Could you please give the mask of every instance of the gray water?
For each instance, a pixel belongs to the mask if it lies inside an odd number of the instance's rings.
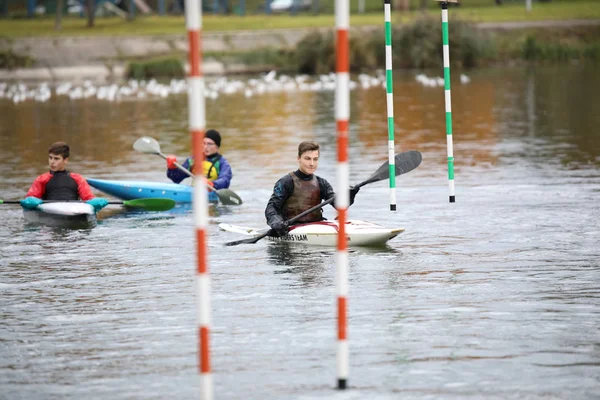
[[[323,145],[319,173],[336,187],[333,92],[269,93],[246,98],[242,94],[224,95],[207,102],[208,126],[219,129],[224,136],[222,150],[234,169],[233,189],[245,200],[241,207],[218,207],[210,211],[208,259],[212,282],[211,358],[216,399],[463,399],[600,399],[600,134],[600,74],[597,66],[564,65],[467,71],[471,83],[452,82],[457,203],[448,203],[443,89],[423,87],[413,79],[417,72],[395,73],[396,151],[419,150],[424,154],[420,168],[397,179],[398,212],[390,212],[387,182],[364,186],[350,210],[350,217],[407,229],[382,249],[353,249],[350,253],[349,335],[350,371],[348,391],[336,391],[335,249],[265,242],[228,248],[221,245],[240,236],[218,230],[218,222],[264,228],[263,210],[276,179],[294,168],[297,142],[313,138]],[[199,397],[194,287],[195,257],[194,224],[189,206],[159,213],[125,212],[114,205],[100,212],[98,226],[91,230],[63,231],[25,225],[20,207],[0,205],[0,399],[190,399]],[[132,143],[143,134],[158,138],[164,152],[182,157],[190,151],[185,94],[166,98],[114,102],[54,98],[45,103],[0,101],[0,192],[3,199],[21,199],[35,176],[45,171],[47,146],[57,139],[72,144],[71,170],[96,178],[166,180],[162,159],[133,151]],[[385,90],[381,88],[353,90],[350,144],[351,184],[365,180],[387,157]],[[327,218],[336,217],[332,208],[325,209]]]

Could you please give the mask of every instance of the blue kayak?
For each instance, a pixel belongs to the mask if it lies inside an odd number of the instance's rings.
[[[191,203],[192,197],[193,187],[185,185],[171,183],[144,181],[110,180],[93,179],[87,179],[89,185],[105,193],[124,200],[130,200],[142,198],[165,198],[172,199],[179,203]],[[209,202],[218,202],[218,198],[212,191],[209,195]]]

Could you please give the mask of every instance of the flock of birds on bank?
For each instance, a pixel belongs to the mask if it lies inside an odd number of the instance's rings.
[[[5,99],[11,101],[16,104],[28,101],[45,102],[51,99],[53,95],[57,97],[65,97],[71,100],[88,99],[94,98],[98,100],[111,101],[120,101],[129,99],[164,98],[174,95],[187,92],[188,88],[186,80],[172,80],[168,83],[161,83],[153,79],[146,81],[130,80],[122,85],[115,84],[97,85],[88,79],[81,84],[66,82],[59,83],[54,86],[46,82],[40,83],[33,87],[29,87],[24,83],[10,83],[0,82],[0,100]],[[278,76],[274,70],[260,77],[243,80],[230,79],[224,77],[205,79],[205,98],[210,99],[216,99],[221,95],[227,95],[241,93],[247,98],[265,93],[282,92],[305,92],[334,91],[336,74],[332,73],[323,75],[313,78],[306,75],[300,75],[293,77],[282,75]],[[379,73],[375,76],[361,74],[357,76],[357,80],[350,80],[350,89],[378,87],[385,88],[386,79],[384,73]],[[417,74],[414,80],[426,87],[444,87],[444,79],[439,77],[430,78],[423,74]],[[459,80],[463,84],[469,83],[470,79],[462,73]]]

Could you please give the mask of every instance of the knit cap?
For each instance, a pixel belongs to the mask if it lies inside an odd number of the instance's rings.
[[[220,147],[221,143],[221,136],[219,132],[213,129],[211,129],[207,131],[206,132],[204,136],[204,137],[213,140],[217,146],[218,147]]]

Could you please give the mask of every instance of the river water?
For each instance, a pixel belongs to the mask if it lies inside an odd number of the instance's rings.
[[[389,191],[386,181],[362,187],[349,217],[407,229],[382,249],[353,249],[350,253],[349,336],[350,358],[349,391],[336,391],[335,249],[269,243],[225,247],[221,244],[241,237],[218,229],[219,222],[264,228],[263,210],[276,179],[295,168],[296,145],[303,140],[318,140],[322,146],[320,174],[336,187],[334,97],[332,90],[284,90],[265,93],[223,93],[207,101],[207,125],[223,133],[222,151],[234,169],[233,189],[245,200],[241,207],[220,207],[210,210],[209,261],[212,283],[211,357],[216,398],[225,399],[480,399],[590,399],[600,394],[600,112],[600,74],[597,66],[565,65],[503,68],[465,72],[471,82],[462,84],[453,70],[452,97],[454,132],[456,203],[448,203],[443,88],[425,86],[415,80],[416,72],[397,72],[394,77],[396,151],[420,150],[424,159],[421,167],[397,179],[397,212],[389,212]],[[25,225],[20,207],[0,205],[0,399],[190,399],[199,397],[194,290],[195,248],[192,211],[184,206],[162,213],[126,212],[113,205],[100,212],[98,226],[91,230],[63,231]],[[88,177],[166,181],[162,159],[133,151],[132,143],[143,134],[158,138],[165,153],[184,156],[190,151],[185,94],[111,101],[54,96],[47,102],[0,100],[0,194],[3,199],[21,199],[34,177],[45,171],[48,144],[59,139],[71,143],[71,169]],[[385,89],[358,87],[352,91],[350,147],[351,184],[365,180],[387,157]],[[329,206],[324,215],[336,217]]]

